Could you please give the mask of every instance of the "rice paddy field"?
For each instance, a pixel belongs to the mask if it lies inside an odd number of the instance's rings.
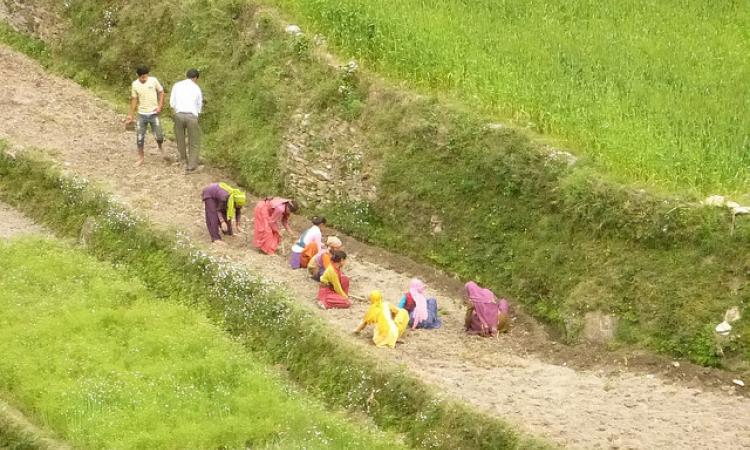
[[[620,181],[702,193],[747,191],[750,176],[750,60],[746,57],[750,36],[750,9],[745,1],[659,0],[634,0],[630,2],[514,0],[267,0],[293,14],[289,20],[298,20],[309,33],[322,33],[339,54],[352,56],[395,81],[406,80],[409,85],[431,92],[444,93],[494,118],[535,130],[588,159]]]
[[[398,437],[382,433],[361,419],[349,419],[340,412],[332,412],[290,383],[280,372],[254,359],[245,349],[193,308],[157,299],[141,282],[64,244],[32,237],[14,241],[0,241],[0,361],[0,396],[42,427],[78,448],[401,448]]]

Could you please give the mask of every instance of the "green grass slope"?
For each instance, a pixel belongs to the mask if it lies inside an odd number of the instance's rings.
[[[34,239],[7,243],[0,242],[0,317],[0,390],[26,411],[78,448],[390,448],[399,448],[402,444],[363,423],[351,423],[339,413],[332,413],[255,360],[199,312],[168,301],[158,301],[138,280],[117,272],[111,267],[65,245]]]
[[[743,2],[659,1],[604,2],[593,0],[556,1],[494,0],[438,0],[421,3],[407,0],[268,0],[293,13],[304,24],[325,35],[341,53],[355,55],[371,67],[395,80],[408,80],[411,85],[431,91],[446,92],[489,113],[561,139],[620,178],[701,191],[743,191],[748,187],[750,155],[748,100],[750,96],[750,65],[743,50],[750,39],[750,11]]]

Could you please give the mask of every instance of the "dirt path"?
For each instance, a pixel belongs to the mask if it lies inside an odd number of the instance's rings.
[[[352,259],[347,271],[352,276],[352,293],[363,296],[371,289],[381,289],[387,299],[397,299],[414,273],[426,278],[444,314],[444,327],[436,331],[419,331],[406,336],[405,344],[392,351],[374,349],[366,336],[350,337],[374,356],[407,366],[414,374],[447,393],[517,424],[521,428],[571,448],[665,448],[682,449],[698,445],[704,448],[750,448],[750,400],[720,372],[684,364],[678,370],[667,360],[645,354],[595,353],[585,346],[571,348],[556,344],[545,335],[544,330],[522,315],[516,320],[512,332],[495,340],[465,336],[461,329],[462,311],[455,287],[456,281],[433,270],[343,237]],[[208,244],[199,192],[209,182],[227,179],[215,171],[185,177],[180,167],[166,164],[147,154],[147,165],[134,169],[134,135],[122,131],[121,120],[108,105],[73,83],[44,73],[36,63],[0,46],[0,76],[10,88],[0,100],[5,119],[0,123],[0,138],[8,139],[16,150],[33,147],[44,150],[68,170],[94,180],[118,196],[126,204],[154,222],[186,231],[195,242]],[[268,279],[285,284],[293,298],[312,307],[317,286],[300,271],[289,271],[285,258],[264,256],[247,249],[247,235],[231,239],[229,248],[219,249]],[[347,335],[364,313],[365,305],[357,304],[349,311],[317,311],[336,329]],[[147,147],[155,150],[151,136],[147,138]],[[296,222],[295,229],[299,231],[305,222]],[[402,273],[388,267],[399,267]]]
[[[28,218],[24,216],[16,210],[4,203],[0,202],[0,239],[5,239],[16,236],[23,235],[45,235],[49,234],[45,229],[37,225]]]

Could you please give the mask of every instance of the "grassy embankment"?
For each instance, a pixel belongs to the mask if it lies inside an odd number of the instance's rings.
[[[409,446],[428,448],[464,449],[545,448],[544,444],[521,435],[500,420],[482,415],[464,406],[440,399],[431,389],[395,368],[369,360],[328,328],[315,315],[229,261],[217,260],[184,243],[180,237],[157,231],[111,202],[105,195],[89,187],[84,180],[62,176],[47,163],[25,156],[14,158],[2,155],[0,159],[0,198],[17,207],[63,236],[77,236],[86,227],[86,249],[93,254],[142,281],[156,299],[164,302],[157,310],[173,301],[203,311],[238,341],[269,361],[284,366],[291,377],[331,404],[348,410],[366,412],[380,428],[402,434]],[[104,328],[116,338],[123,336],[124,331]],[[84,227],[85,220],[94,217],[94,223]],[[133,355],[122,354],[125,360]]]
[[[23,410],[77,448],[399,448],[396,438],[376,431],[364,422],[346,420],[342,413],[332,413],[256,360],[199,312],[165,299],[158,301],[138,279],[126,276],[110,266],[65,245],[39,239],[30,239],[0,244],[0,342],[0,391]]]
[[[312,130],[320,133],[337,120],[347,120],[361,132],[360,141],[367,143],[367,162],[381,167],[376,200],[368,203],[346,203],[323,210],[335,225],[359,237],[401,251],[467,278],[472,278],[523,304],[531,313],[562,331],[568,339],[575,340],[587,311],[601,310],[621,317],[618,339],[712,366],[730,362],[746,367],[750,356],[750,322],[746,313],[721,355],[712,330],[728,307],[746,303],[742,290],[747,284],[750,264],[744,253],[750,230],[741,220],[734,234],[730,234],[731,221],[723,211],[695,207],[676,197],[670,198],[615,183],[584,163],[571,168],[549,159],[521,130],[485,128],[487,117],[389,87],[363,73],[346,74],[323,63],[311,50],[315,43],[310,36],[294,38],[284,34],[276,18],[244,1],[189,2],[192,7],[176,7],[188,2],[173,0],[155,6],[123,1],[107,3],[78,0],[62,11],[72,25],[60,45],[51,47],[52,65],[85,85],[126,93],[133,66],[147,60],[161,80],[180,80],[186,64],[203,68],[203,86],[208,102],[203,122],[208,158],[231,169],[258,195],[277,193],[285,188],[279,164],[285,132],[296,110],[310,113]],[[431,236],[430,216],[442,218],[443,234]],[[138,32],[143,29],[161,30],[144,43]],[[47,54],[29,44],[31,54]]]
[[[534,129],[566,142],[580,153],[590,156],[621,180],[653,183],[669,188],[692,189],[705,193],[746,192],[750,182],[750,117],[746,113],[750,96],[750,65],[743,50],[750,39],[750,10],[741,2],[706,3],[702,0],[609,2],[581,0],[563,2],[511,0],[440,0],[425,2],[399,0],[267,0],[297,14],[303,24],[324,34],[342,54],[354,54],[372,68],[394,80],[408,80],[411,85],[432,92],[446,92],[488,113]]]

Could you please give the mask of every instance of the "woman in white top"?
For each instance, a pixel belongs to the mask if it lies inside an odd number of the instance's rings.
[[[326,218],[316,216],[312,218],[312,226],[302,232],[298,240],[292,248],[290,260],[290,265],[292,269],[306,268],[311,257],[317,254],[322,247],[322,234],[321,227],[325,226]]]

